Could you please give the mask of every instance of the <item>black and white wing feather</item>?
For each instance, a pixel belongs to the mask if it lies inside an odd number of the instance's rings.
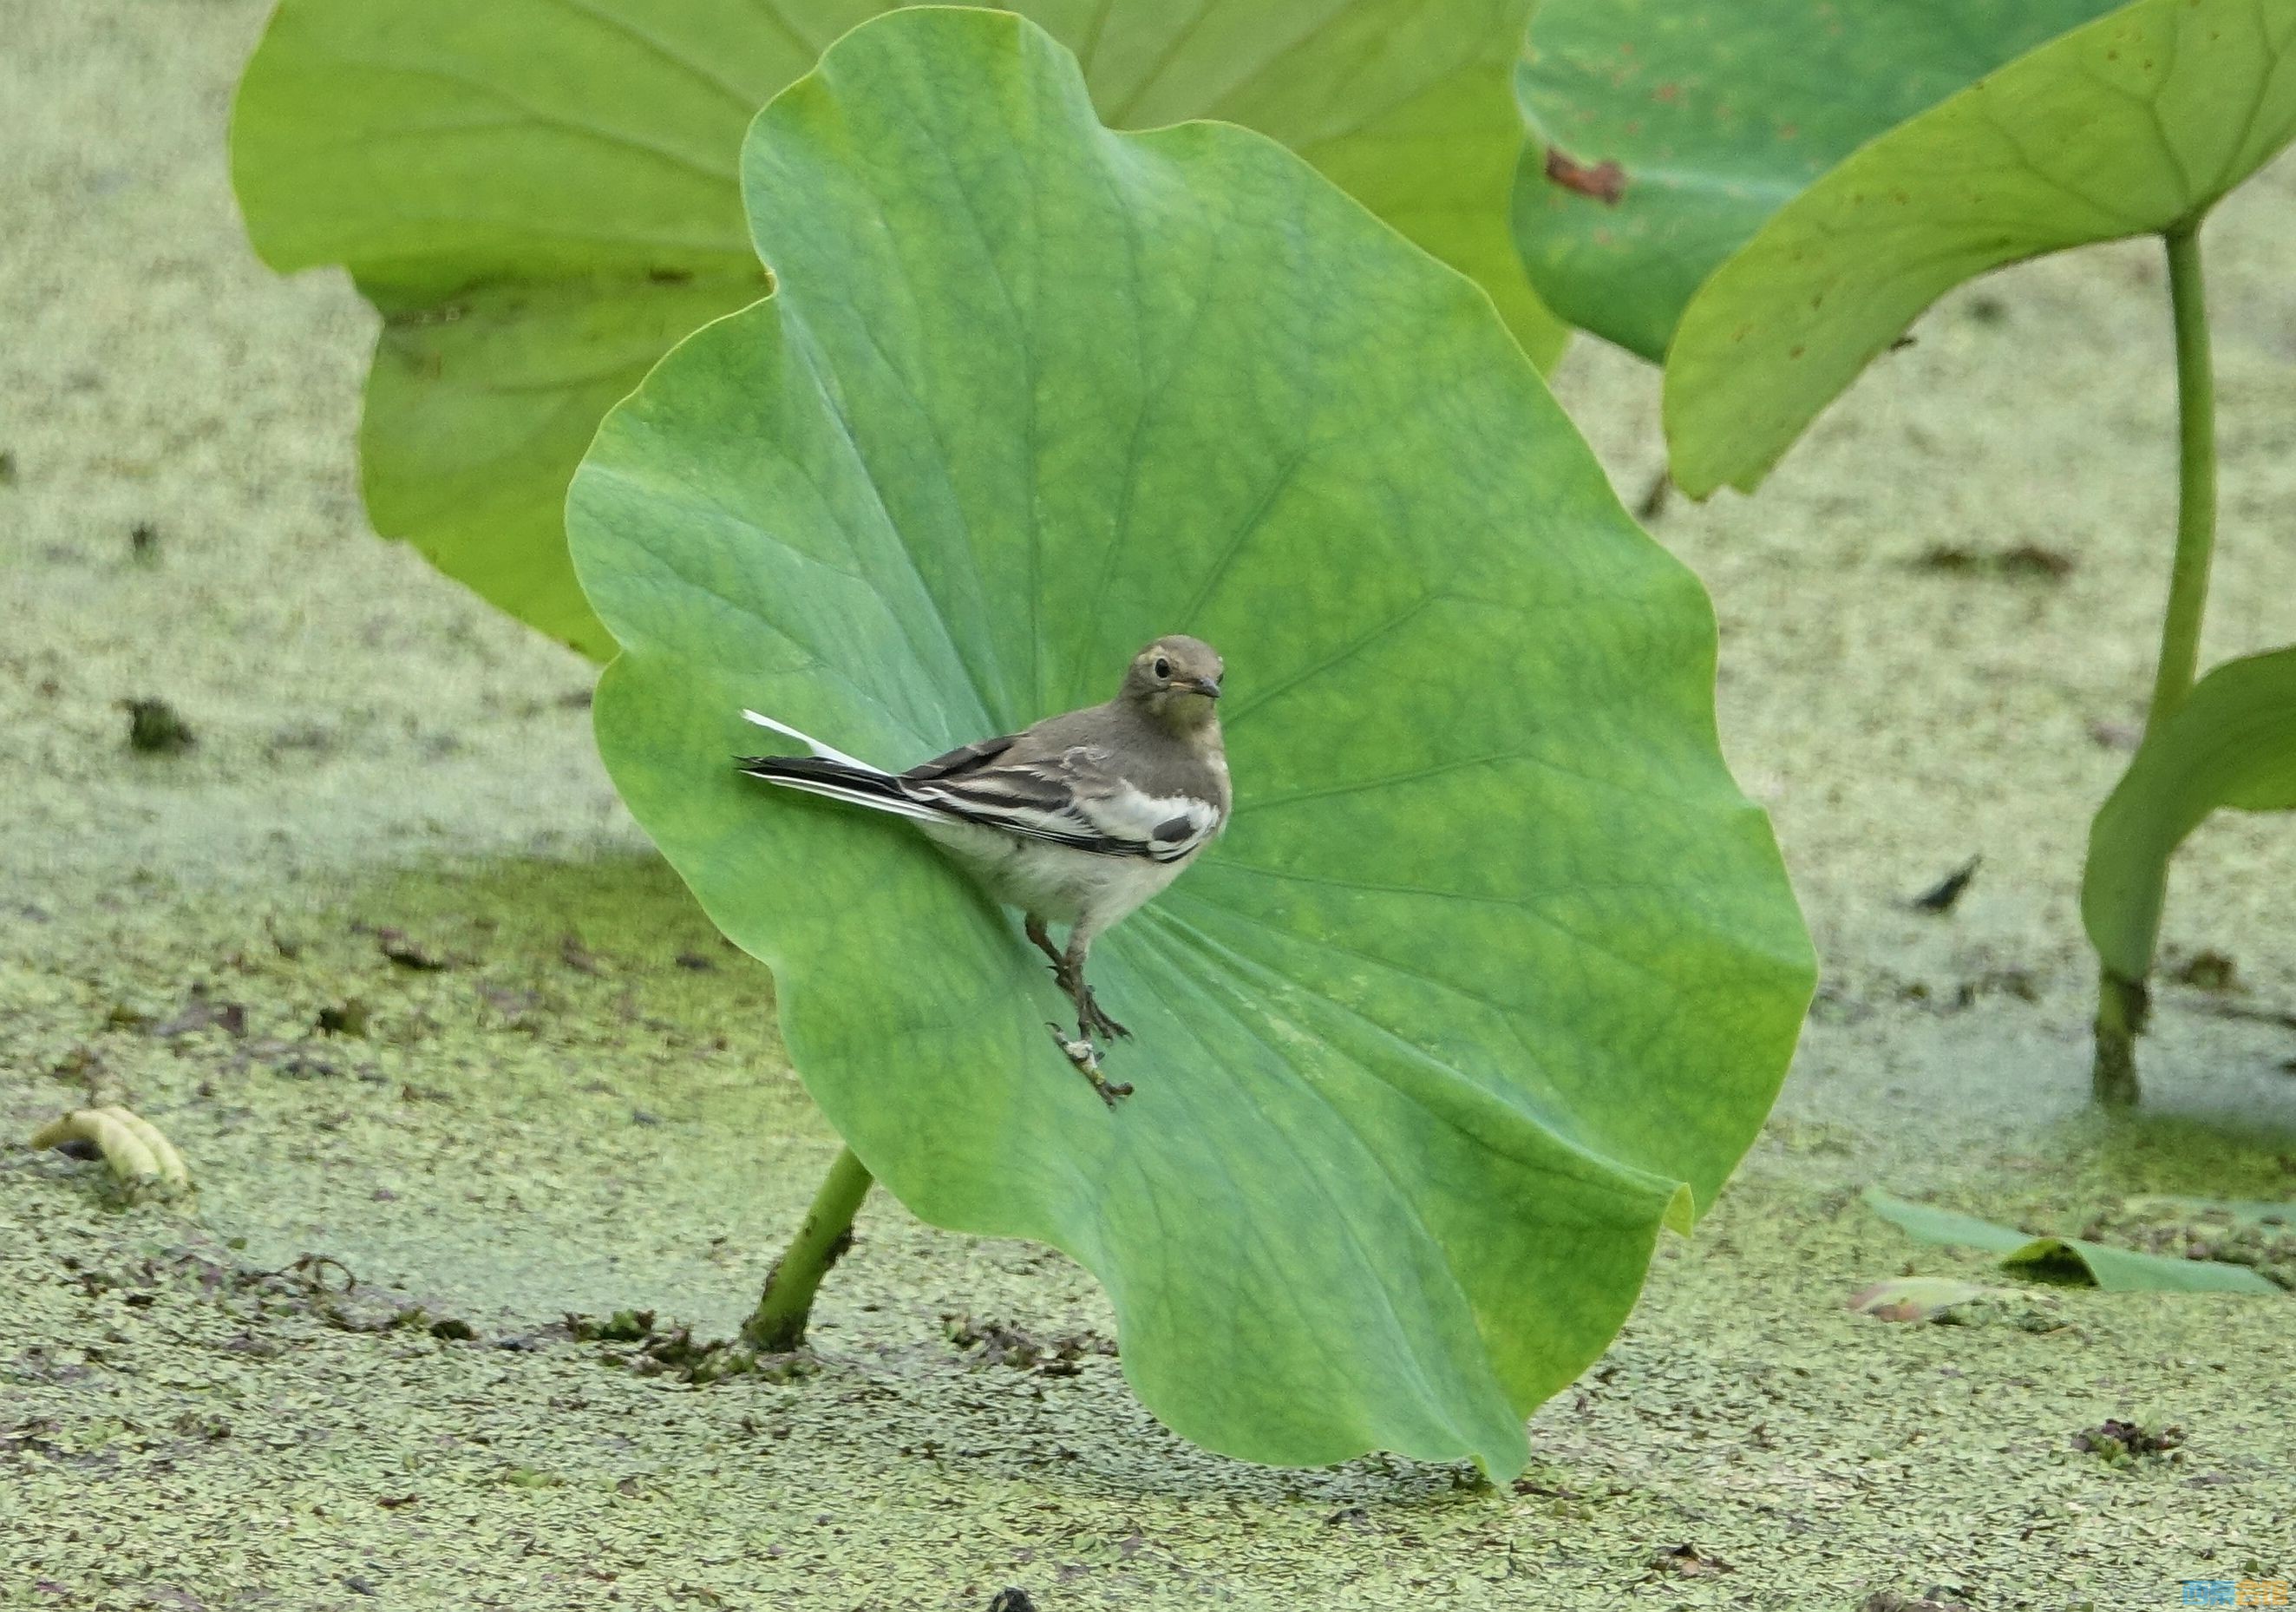
[[[1017,761],[1002,753],[947,770],[937,761],[901,777],[908,799],[941,809],[961,820],[1101,855],[1141,857],[1161,863],[1182,860],[1212,837],[1219,827],[1218,807],[1210,801],[1150,794],[1113,769],[1108,749],[1079,744],[1046,755]]]
[[[755,712],[743,712],[750,720],[806,744],[809,757],[743,757],[739,769],[781,785],[930,823],[962,822],[1096,855],[1144,858],[1161,864],[1182,861],[1219,832],[1222,812],[1218,802],[1188,795],[1151,795],[1112,768],[1108,749],[1086,744],[1025,758],[1013,753],[1021,736],[1008,736],[969,744],[900,774],[890,774]]]

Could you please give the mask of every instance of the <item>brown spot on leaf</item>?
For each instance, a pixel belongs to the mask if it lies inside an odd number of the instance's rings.
[[[1626,173],[1615,160],[1607,159],[1591,166],[1583,164],[1555,147],[1549,146],[1545,163],[1546,177],[1562,188],[1614,205],[1620,201],[1626,185]]]

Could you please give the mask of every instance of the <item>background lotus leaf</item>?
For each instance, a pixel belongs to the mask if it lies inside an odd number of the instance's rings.
[[[869,1169],[927,1221],[1060,1246],[1100,1276],[1119,1312],[1125,1369],[1149,1406],[1199,1443],[1262,1460],[1314,1464],[1374,1448],[1519,1468],[1524,1414],[1596,1357],[1630,1306],[1660,1225],[1711,1200],[1772,1101],[1812,981],[1809,950],[1763,817],[1731,784],[1711,728],[1714,623],[1697,582],[1627,520],[1587,450],[1475,287],[1423,256],[1272,141],[1222,125],[1118,136],[1098,123],[1071,57],[1034,26],[1000,13],[920,10],[857,29],[758,121],[743,158],[752,227],[781,290],[684,343],[606,423],[569,500],[582,580],[625,651],[601,683],[598,739],[624,798],[729,936],[773,966],[792,1063]],[[1109,1061],[1138,1094],[1105,1109],[1046,1035],[1062,1000],[1016,925],[903,822],[769,790],[734,773],[752,705],[866,759],[898,765],[1110,694],[1133,649],[1160,630],[1200,632],[1227,654],[1226,725],[1242,804],[1231,832],[1176,888],[1095,949],[1100,995],[1136,1032]]]
[[[2160,871],[2184,839],[2212,811],[2226,807],[2254,810],[2296,809],[2296,647],[2226,662],[2200,679],[2177,710],[2146,737],[2093,824],[2081,897],[2085,926],[2103,963],[2128,979],[2144,979],[2150,972],[2166,886]]]
[[[1815,416],[1933,300],[1958,284],[2005,264],[2077,245],[2165,230],[2192,220],[2296,136],[2296,0],[2136,0],[2030,53],[1860,150],[1778,212],[1703,284],[1685,311],[1667,357],[1664,411],[1674,478],[1697,497],[1726,482],[1751,490]]]
[[[2247,1265],[2216,1260],[2183,1258],[2136,1251],[2085,1239],[2029,1233],[1936,1205],[1901,1199],[1873,1187],[1862,1195],[1871,1209],[1917,1239],[1936,1244],[1972,1247],[2000,1255],[2002,1265],[2046,1279],[2070,1281],[2113,1292],[2154,1291],[2231,1293],[2280,1297],[2284,1290]]]
[[[1543,0],[1535,9],[1516,90],[1530,133],[1513,200],[1515,236],[1534,285],[1561,317],[1655,361],[1662,358],[1681,312],[1702,281],[1784,204],[1865,142],[1940,102],[2018,54],[2100,14],[2111,0],[1883,0],[1844,6],[1839,0],[1737,0],[1730,5],[1689,6],[1656,0]]]
[[[884,8],[870,0],[283,0],[248,68],[233,118],[234,178],[257,251],[278,270],[343,263],[383,317],[361,432],[364,489],[372,522],[501,608],[597,657],[611,646],[580,596],[565,555],[562,520],[566,482],[603,415],[676,339],[767,289],[743,229],[735,165],[750,118],[846,29]],[[1206,116],[1253,127],[1289,144],[1414,241],[1482,283],[1532,356],[1551,362],[1563,333],[1529,290],[1505,220],[1521,127],[1506,87],[1528,0],[1031,0],[1023,9],[1082,54],[1095,96],[1112,121],[1138,127]]]

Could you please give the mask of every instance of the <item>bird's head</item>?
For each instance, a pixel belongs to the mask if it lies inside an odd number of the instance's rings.
[[[1225,670],[1221,656],[1206,642],[1184,635],[1169,635],[1154,640],[1139,651],[1129,665],[1119,697],[1137,703],[1167,726],[1184,731],[1200,728],[1212,721]]]

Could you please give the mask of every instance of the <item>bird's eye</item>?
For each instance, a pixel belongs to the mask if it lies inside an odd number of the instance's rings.
[[[1153,674],[1160,679],[1168,679],[1170,675],[1170,666],[1167,658],[1160,657],[1153,663]]]

